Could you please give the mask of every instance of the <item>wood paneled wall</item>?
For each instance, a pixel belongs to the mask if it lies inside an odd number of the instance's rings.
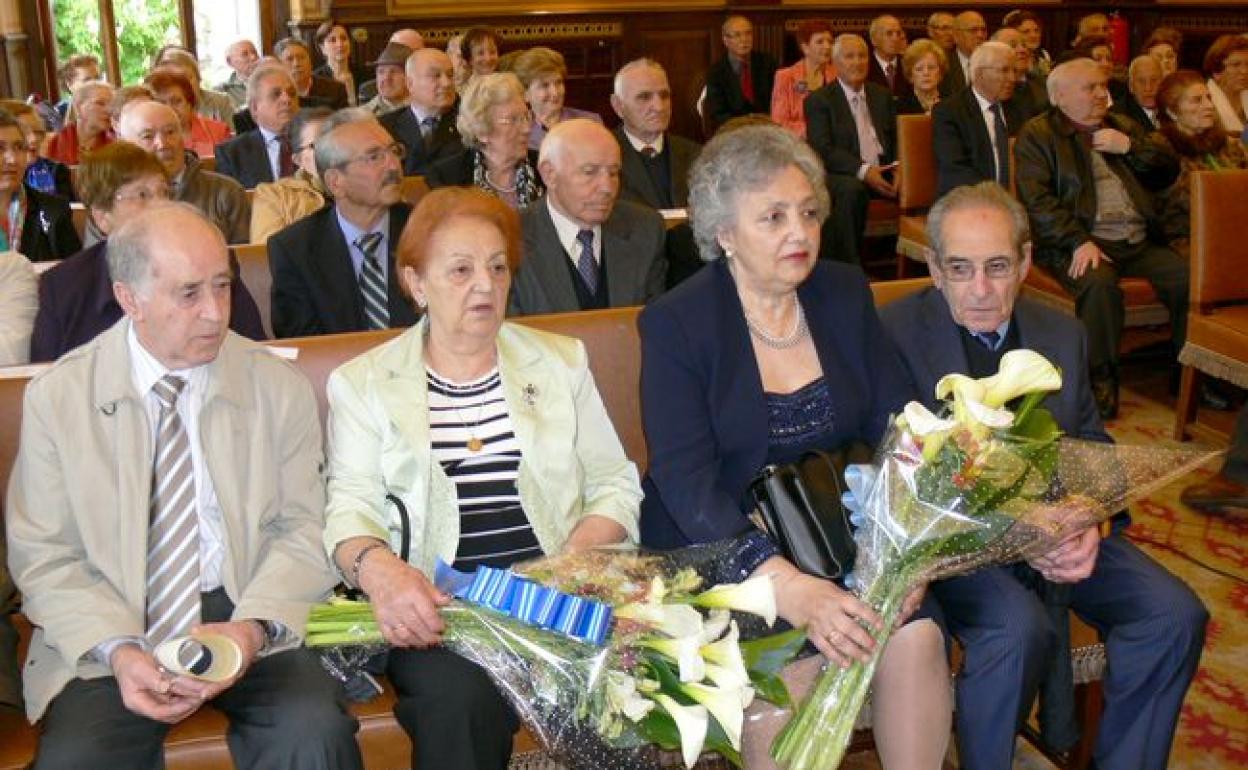
[[[354,58],[361,64],[376,58],[392,30],[406,26],[417,28],[431,45],[443,45],[450,36],[478,23],[492,26],[503,37],[503,52],[543,44],[563,52],[569,67],[567,104],[597,111],[611,124],[616,120],[609,103],[612,75],[624,63],[640,56],[653,57],[667,68],[674,99],[673,132],[701,139],[702,128],[694,107],[707,68],[724,53],[718,30],[726,11],[693,2],[684,11],[669,10],[684,5],[673,1],[664,11],[626,10],[591,13],[508,13],[455,17],[447,16],[389,17],[386,2],[375,0],[334,0],[326,11],[351,31],[355,43]],[[787,0],[787,4],[772,2],[730,3],[733,13],[743,13],[755,23],[755,46],[774,55],[785,65],[800,56],[791,33],[798,20],[815,17],[829,19],[837,31],[864,34],[871,18],[884,11],[899,16],[911,39],[923,35],[926,17],[937,5],[923,2],[827,3]],[[1187,32],[1184,60],[1197,68],[1204,49],[1217,34],[1233,31],[1248,32],[1248,2],[1125,2],[1134,43],[1138,45],[1153,27],[1166,24]],[[1020,3],[971,3],[946,6],[957,9],[971,5],[982,12],[993,30],[1008,11],[1023,4],[1045,20],[1046,47],[1051,51],[1063,50],[1082,14],[1106,10],[1103,4],[1049,0]],[[291,32],[309,40],[323,17],[284,20]]]

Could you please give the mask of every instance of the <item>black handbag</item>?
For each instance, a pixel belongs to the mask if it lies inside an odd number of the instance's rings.
[[[842,579],[852,568],[856,553],[848,510],[843,506],[841,497],[846,488],[843,479],[845,468],[850,464],[871,462],[873,451],[860,441],[835,451],[811,451],[792,464],[766,466],[751,486],[751,491],[767,531],[785,556],[799,569],[808,574],[832,580]]]

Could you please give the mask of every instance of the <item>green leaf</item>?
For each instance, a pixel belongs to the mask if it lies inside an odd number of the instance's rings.
[[[799,628],[747,641],[739,642],[745,664],[750,673],[758,672],[777,675],[781,669],[790,662],[803,647],[806,637],[804,629]]]
[[[714,750],[738,768],[743,768],[743,761],[739,752],[733,748],[725,732],[716,720],[712,718],[708,722],[708,729],[704,744],[704,749]]]
[[[1010,430],[1011,434],[1042,441],[1048,441],[1060,436],[1062,432],[1050,412],[1043,408],[1033,408],[1025,411],[1021,410]],[[1037,394],[1031,394],[1025,398],[1029,400]]]
[[[679,751],[681,747],[680,734],[675,722],[671,716],[661,708],[657,707],[650,710],[636,726],[639,733],[646,741],[665,749]]]
[[[696,705],[695,701],[682,690],[679,676],[666,659],[657,653],[648,651],[643,654],[642,658],[653,674],[655,679],[659,682],[661,691],[683,705]]]
[[[749,674],[751,683],[755,690],[755,696],[781,707],[787,707],[791,705],[791,697],[783,681],[778,675],[760,671],[751,670]]]

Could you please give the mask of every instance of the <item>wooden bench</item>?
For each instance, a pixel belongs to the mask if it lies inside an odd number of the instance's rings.
[[[581,339],[587,348],[590,367],[610,418],[630,459],[644,472],[648,461],[639,405],[640,343],[636,325],[638,307],[521,318],[518,323]],[[313,385],[322,422],[326,417],[325,383],[330,373],[339,365],[399,333],[397,329],[285,340],[272,344],[285,355],[294,354],[294,362]],[[224,736],[227,721],[215,710],[207,707],[174,728],[165,742],[166,759],[169,770],[203,770],[231,767]],[[359,740],[368,770],[391,770],[409,766],[410,743],[392,715],[393,694],[390,690],[370,703],[352,707],[360,723]],[[20,428],[22,395],[28,377],[4,377],[0,370],[0,485],[6,488],[17,449]],[[37,731],[20,718],[0,715],[0,770],[24,768],[33,755]],[[1076,681],[1094,680],[1080,697],[1080,703],[1091,703],[1087,716],[1091,736],[1099,709],[1099,679],[1104,666],[1103,649],[1092,638],[1093,645],[1074,652],[1083,669],[1076,669]],[[876,304],[885,304],[931,284],[928,278],[872,283]],[[526,730],[517,735],[513,767],[535,762],[540,750]],[[868,733],[859,735],[854,747],[870,748]],[[1075,638],[1087,639],[1091,632],[1083,626]],[[18,615],[19,627],[25,621]]]

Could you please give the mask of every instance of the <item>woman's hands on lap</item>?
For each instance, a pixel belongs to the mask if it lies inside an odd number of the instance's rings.
[[[795,627],[804,627],[808,638],[816,648],[830,660],[846,668],[853,660],[868,662],[876,643],[865,624],[878,633],[884,622],[872,608],[831,581],[804,574],[782,558],[776,557],[760,566],[758,573],[771,573],[774,581],[778,614]]]
[[[439,644],[444,625],[438,610],[450,602],[450,597],[436,588],[421,571],[403,561],[388,550],[378,549],[368,553],[361,564],[359,574],[360,586],[368,595],[384,639],[393,646],[423,648]]]

